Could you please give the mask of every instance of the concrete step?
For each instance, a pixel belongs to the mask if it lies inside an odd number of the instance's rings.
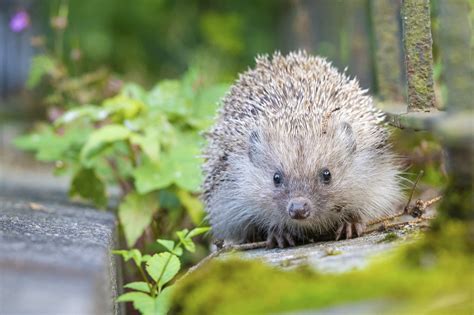
[[[116,236],[116,219],[113,214],[68,202],[65,190],[43,187],[13,184],[4,177],[0,175],[0,314],[114,314],[121,313],[114,302],[120,277],[116,273],[115,258],[110,255],[110,250],[114,248]]]

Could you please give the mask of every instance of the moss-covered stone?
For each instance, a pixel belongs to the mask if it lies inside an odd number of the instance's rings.
[[[397,234],[396,234],[392,232],[387,234],[386,235],[381,241],[382,242],[392,242],[400,238],[399,237]]]
[[[408,111],[430,111],[435,110],[435,102],[433,82],[433,66],[431,25],[429,0],[403,0],[402,5],[403,39],[404,41],[406,68],[406,73],[408,85]]]
[[[471,281],[474,276],[472,251],[469,251],[469,242],[464,242],[469,230],[466,224],[458,222],[451,222],[444,226],[441,233],[436,236],[437,241],[433,242],[432,236],[429,235],[421,241],[403,248],[389,257],[373,264],[368,268],[343,274],[321,274],[306,268],[290,271],[284,271],[270,267],[258,261],[224,260],[213,261],[201,270],[192,274],[178,283],[174,300],[173,314],[263,314],[287,311],[315,309],[346,303],[379,299],[387,302],[390,306],[387,312],[402,314],[426,313],[431,314],[442,314],[448,312],[459,314],[468,314],[474,306],[470,293],[474,289]],[[454,247],[453,240],[462,240]]]

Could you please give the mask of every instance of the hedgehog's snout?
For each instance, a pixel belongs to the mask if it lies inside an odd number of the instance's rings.
[[[310,214],[311,210],[311,202],[306,198],[302,197],[298,197],[290,200],[287,210],[289,215],[292,219],[298,220],[302,220],[308,218]]]

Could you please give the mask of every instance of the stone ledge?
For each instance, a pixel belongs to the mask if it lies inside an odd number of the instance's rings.
[[[281,249],[257,249],[236,253],[227,254],[237,256],[244,259],[256,259],[261,260],[271,265],[283,268],[292,268],[302,265],[308,265],[319,271],[332,273],[349,271],[353,269],[359,269],[365,267],[370,260],[378,255],[386,253],[401,244],[413,239],[413,235],[407,235],[407,230],[402,229],[389,232],[380,232],[374,233],[353,239],[345,240],[319,242],[291,248]],[[389,242],[385,241],[390,232],[397,240]]]
[[[116,230],[116,220],[113,214],[69,203],[65,191],[60,191],[8,185],[4,179],[0,187],[0,314],[115,314],[120,313],[114,302],[117,292],[116,274],[114,258],[110,256],[110,250],[115,246]]]

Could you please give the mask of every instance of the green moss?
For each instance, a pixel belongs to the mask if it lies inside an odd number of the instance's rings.
[[[470,280],[474,277],[472,251],[469,251],[469,242],[465,240],[469,233],[467,224],[457,222],[446,225],[441,234],[436,236],[436,241],[429,235],[419,242],[402,248],[397,252],[363,270],[340,274],[320,274],[306,268],[293,271],[284,271],[270,267],[258,261],[224,260],[214,261],[178,283],[174,300],[173,313],[178,314],[263,314],[296,310],[315,309],[346,303],[379,299],[392,302],[395,308],[390,310],[398,314],[440,314],[447,311],[468,315],[474,306],[474,302],[468,293],[473,291],[473,285]],[[453,247],[453,240],[461,240]]]
[[[400,238],[399,237],[397,234],[396,234],[392,232],[388,233],[385,236],[380,242],[392,242]]]
[[[408,95],[409,111],[429,111],[435,109],[434,104],[433,71],[432,43],[431,30],[430,9],[428,0],[405,0],[402,4],[403,35],[405,52],[406,67],[406,72],[408,84]]]

